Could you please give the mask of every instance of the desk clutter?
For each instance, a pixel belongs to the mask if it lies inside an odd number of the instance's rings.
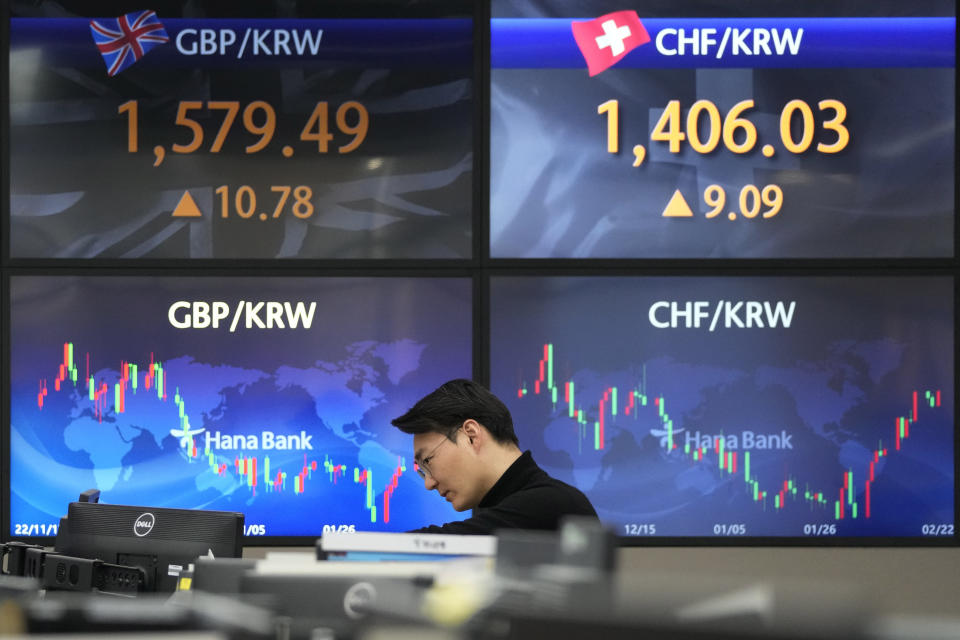
[[[960,637],[960,618],[936,621],[878,616],[850,585],[768,583],[719,576],[621,573],[616,565],[616,536],[593,520],[567,519],[558,532],[505,530],[491,536],[390,533],[331,534],[318,540],[314,550],[273,551],[260,558],[197,556],[178,576],[174,589],[147,591],[143,567],[70,556],[43,547],[15,542],[3,544],[0,582],[0,635],[37,637],[95,633],[124,638],[198,638],[294,640],[379,640],[383,639],[504,640],[598,638],[608,640],[647,638],[718,640],[752,638],[776,640],[793,638],[886,640]]]

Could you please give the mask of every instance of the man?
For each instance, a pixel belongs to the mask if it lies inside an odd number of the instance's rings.
[[[446,383],[417,402],[408,412],[391,422],[402,431],[414,435],[414,461],[427,489],[436,491],[458,511],[475,510],[470,519],[414,530],[421,533],[489,534],[499,528],[557,529],[561,518],[567,515],[598,516],[584,494],[576,488],[552,478],[535,463],[529,451],[521,453],[510,413],[504,404],[483,386],[469,380],[457,379]]]

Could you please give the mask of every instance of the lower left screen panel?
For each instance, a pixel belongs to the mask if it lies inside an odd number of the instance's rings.
[[[425,486],[413,468],[411,437],[390,426],[390,421],[449,378],[472,377],[472,286],[469,278],[361,277],[226,277],[14,275],[10,280],[10,482],[8,535],[16,537],[52,536],[70,501],[87,489],[98,488],[105,503],[243,511],[249,542],[256,536],[316,537],[332,529],[398,531],[465,518]]]

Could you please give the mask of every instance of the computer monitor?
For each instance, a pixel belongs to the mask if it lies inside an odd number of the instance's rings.
[[[895,539],[917,545],[956,544],[955,292],[956,279],[937,275],[873,276],[839,274],[821,277],[784,276],[494,277],[490,287],[490,388],[509,407],[521,444],[548,473],[583,490],[602,519],[630,544],[677,540],[730,544],[888,544]]]
[[[146,574],[145,591],[174,591],[181,572],[199,556],[241,557],[244,515],[238,512],[165,508],[80,502],[72,502],[58,529],[54,551],[64,555],[98,559],[111,563],[142,567]]]
[[[772,259],[953,258],[955,223],[956,3],[944,1],[795,2],[682,0],[492,0],[490,7],[488,169],[490,258],[498,259]],[[606,46],[605,30],[615,30],[627,39]],[[11,163],[12,175],[42,173]]]
[[[11,2],[2,48],[8,53],[10,118],[4,120],[4,163],[9,169],[1,198],[11,214],[3,220],[11,257],[49,259],[281,259],[470,259],[472,255],[475,113],[478,101],[474,78],[473,1],[457,0],[291,2],[276,0],[252,3],[163,0],[145,5],[133,0],[105,3],[70,0]],[[121,52],[102,54],[95,38],[124,31],[120,24],[137,24],[137,61]],[[56,144],[41,133],[49,124],[66,143]],[[182,126],[198,135],[190,145]],[[220,48],[220,36],[234,43]]]
[[[389,424],[444,380],[472,376],[472,280],[465,277],[200,276],[184,274],[122,277],[49,273],[10,277],[9,389],[9,447],[1,443],[9,471],[9,491],[1,499],[8,538],[50,545],[65,507],[85,488],[97,488],[104,503],[244,512],[248,544],[312,546],[317,537],[330,530],[402,531],[467,517],[433,492],[427,492],[411,461],[411,438]],[[230,321],[199,317],[225,305],[240,312],[233,332]],[[267,321],[267,303],[298,316]]]

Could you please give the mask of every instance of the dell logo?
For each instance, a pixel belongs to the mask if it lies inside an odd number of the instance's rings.
[[[136,520],[134,526],[134,534],[141,537],[148,535],[152,530],[155,524],[155,516],[151,513],[147,512],[139,516]]]

